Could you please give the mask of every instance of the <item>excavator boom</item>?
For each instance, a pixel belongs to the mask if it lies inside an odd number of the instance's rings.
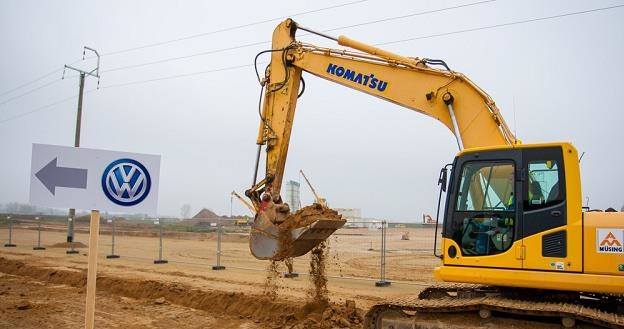
[[[296,41],[295,36],[298,26],[294,21],[288,19],[277,26],[273,34],[271,61],[261,81],[264,91],[260,113],[261,117],[257,139],[258,151],[253,185],[246,193],[255,208],[259,210],[251,239],[251,252],[259,259],[281,259],[284,255],[293,257],[293,252],[280,248],[279,235],[286,235],[297,254],[310,249],[328,237],[345,223],[318,216],[319,222],[309,226],[298,235],[285,228],[298,222],[283,205],[280,193],[302,75],[304,71],[322,78],[389,101],[434,118],[446,126],[456,137],[459,149],[488,146],[516,144],[517,140],[506,124],[494,102],[484,91],[462,74],[449,70],[443,61],[401,56],[345,37],[329,38],[355,50],[340,50],[320,47]],[[266,162],[264,178],[257,182],[261,146],[266,146]],[[266,194],[271,200],[271,204],[278,205],[279,211],[263,211],[261,197]],[[313,242],[300,240],[300,237],[313,236]],[[443,65],[443,69],[434,68],[430,65]],[[299,27],[309,32],[316,32]]]

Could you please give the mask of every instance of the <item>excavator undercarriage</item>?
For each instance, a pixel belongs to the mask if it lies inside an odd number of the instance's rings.
[[[443,316],[448,313],[477,312],[482,319],[488,319],[495,313],[520,315],[524,318],[528,317],[559,319],[564,327],[574,327],[577,322],[583,322],[607,328],[624,328],[624,295],[592,294],[508,288],[460,283],[456,284],[443,284],[426,288],[417,296],[380,303],[370,308],[365,317],[364,329],[393,329],[434,328],[449,327],[444,322]],[[464,326],[456,323],[451,326],[457,328],[470,328],[471,325]],[[431,315],[436,315],[437,320],[431,322]],[[418,315],[430,315],[424,319]]]

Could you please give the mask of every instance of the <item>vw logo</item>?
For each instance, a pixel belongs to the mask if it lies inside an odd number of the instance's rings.
[[[123,206],[133,206],[143,201],[148,196],[151,185],[151,180],[148,170],[139,162],[132,159],[125,158],[114,161],[107,166],[103,173],[102,180],[102,188],[106,196],[114,203]]]

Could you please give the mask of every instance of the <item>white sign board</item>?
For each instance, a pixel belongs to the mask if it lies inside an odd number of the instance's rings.
[[[129,213],[143,213],[155,216],[157,211],[159,173],[160,169],[160,155],[150,155],[40,144],[33,144],[30,180],[30,203],[42,206],[53,207],[63,207],[90,210],[102,210]]]
[[[609,253],[624,254],[624,229],[613,229],[599,228],[595,230],[597,239],[596,243],[597,253]]]

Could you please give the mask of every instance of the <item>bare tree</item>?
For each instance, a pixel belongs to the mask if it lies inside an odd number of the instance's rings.
[[[191,210],[191,206],[188,204],[183,204],[181,208],[181,215],[183,219],[185,218],[189,218],[190,216]]]

